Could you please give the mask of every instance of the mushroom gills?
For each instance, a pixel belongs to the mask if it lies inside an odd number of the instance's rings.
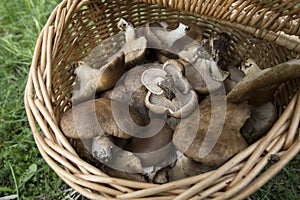
[[[148,109],[155,113],[162,114],[166,113],[174,117],[178,118],[182,118],[186,117],[193,112],[193,111],[198,104],[198,99],[196,93],[192,90],[190,85],[182,73],[184,72],[183,67],[181,63],[175,60],[169,60],[163,65],[163,69],[149,69],[144,72],[141,79],[142,82],[149,91],[148,92],[145,99],[145,104]]]

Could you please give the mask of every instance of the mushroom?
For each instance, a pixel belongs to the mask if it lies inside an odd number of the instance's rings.
[[[91,149],[92,156],[96,159],[102,163],[107,164],[113,159],[112,152],[114,145],[112,142],[110,137],[108,136],[98,136],[94,138],[93,141]]]
[[[126,72],[122,78],[120,79],[116,85],[113,90],[110,90],[102,94],[102,97],[107,97],[127,104],[134,109],[140,113],[145,120],[149,117],[149,111],[145,105],[144,100],[145,102],[145,98],[148,91],[141,81],[141,77],[144,71],[150,68],[160,68],[163,66],[160,64],[150,63],[152,64],[146,64],[137,66],[133,68]]]
[[[164,168],[163,168],[158,171],[157,172],[153,178],[153,183],[159,184],[163,184],[169,182],[168,173],[169,168],[168,166]]]
[[[178,48],[178,52],[185,49],[189,46],[194,44],[199,45],[203,40],[203,34],[202,30],[199,25],[195,23],[188,20],[180,19],[179,22],[188,26],[188,30],[186,32],[185,36],[179,39],[173,44],[171,49],[177,50]]]
[[[127,106],[127,105],[117,101],[106,98],[101,98],[99,99],[91,100],[74,106],[69,110],[63,114],[60,124],[62,130],[65,135],[71,138],[93,138],[97,136],[102,136],[106,134],[122,138],[129,138],[132,136],[125,132],[119,127],[113,114],[112,107],[112,103],[121,106]],[[134,122],[140,125],[144,125],[144,122],[140,115],[134,110],[130,108],[130,115]],[[123,123],[129,126],[128,119],[124,119]]]
[[[176,29],[172,30],[168,30],[167,28],[167,24],[164,22],[155,22],[153,23],[147,23],[146,28],[145,27],[147,40],[149,41],[150,48],[163,49],[170,49],[176,41],[183,37],[187,32],[189,29],[189,27],[181,23],[180,22],[178,26]]]
[[[242,135],[246,138],[249,143],[250,143],[256,140],[264,134],[274,123],[277,117],[277,114],[275,106],[270,102],[261,105],[255,106],[251,105],[250,107],[250,111],[251,111],[250,117],[245,123],[242,129],[241,130]]]
[[[228,63],[228,61],[231,43],[232,40],[229,33],[225,32],[213,32],[210,37],[208,41],[207,39],[208,44],[208,50],[213,59],[221,69],[225,69],[227,67]],[[204,44],[204,46],[207,46],[207,45]]]
[[[94,138],[92,146],[92,153],[93,157],[102,163],[114,169],[129,173],[141,173],[143,172],[143,168],[141,162],[141,160],[132,153],[119,148],[112,142],[110,137],[106,136],[99,136],[95,138]]]
[[[275,91],[281,83],[290,80],[295,79],[300,77],[300,59],[295,59],[275,66],[270,68],[264,69],[255,73],[251,73],[243,78],[231,91],[227,96],[228,101],[236,103],[246,100],[253,105],[260,105],[267,102],[271,100]]]
[[[119,52],[124,52],[125,54],[125,64],[127,69],[128,69],[134,66],[138,63],[144,58],[146,51],[147,46],[147,42],[146,37],[142,36],[138,38],[137,39],[135,30],[132,24],[121,18],[119,22],[118,23],[118,28],[125,31],[125,44],[124,44]]]
[[[241,72],[242,70],[244,74],[247,75],[259,72],[260,71],[262,70],[260,68],[252,58],[250,58],[248,59],[243,62],[242,61],[241,68]]]
[[[193,176],[210,171],[213,168],[204,165],[200,163],[194,161],[190,159],[184,155],[182,153],[178,152],[178,158],[176,161],[174,166],[169,169],[167,173],[167,177],[169,178],[169,181],[174,181],[185,178]]]
[[[240,133],[240,130],[250,115],[250,111],[247,103],[236,104],[228,103],[224,105],[224,96],[215,96],[212,100],[209,98],[204,99],[200,104],[199,108],[199,112],[194,114],[187,118],[182,120],[177,126],[173,138],[173,142],[176,148],[186,156],[194,161],[199,162],[205,165],[210,166],[220,165],[237,153],[247,147],[247,143],[246,142]],[[194,119],[198,116],[198,120]],[[222,116],[224,114],[224,119]]]
[[[101,165],[103,166],[100,166],[102,171],[109,175],[110,177],[114,177],[119,178],[126,180],[131,180],[139,182],[148,182],[148,179],[141,173],[135,173],[123,172],[125,171],[115,169],[105,165]]]
[[[154,94],[160,95],[164,93],[164,91],[161,87],[162,82],[166,79],[167,74],[166,70],[153,68],[146,70],[142,75],[141,79],[145,87]]]
[[[112,60],[105,65],[99,69],[92,68],[88,65],[85,62],[81,61],[73,65],[71,69],[80,81],[79,90],[75,90],[72,98],[73,102],[77,102],[85,100],[93,96],[97,92],[103,91],[108,89],[114,86],[119,79],[125,72],[124,53],[120,52],[122,53],[116,55]]]
[[[186,117],[193,112],[198,104],[198,100],[195,91],[191,90],[191,87],[188,82],[182,74],[183,68],[182,64],[175,60],[169,60],[163,65],[163,69],[149,69],[145,71],[142,75],[141,81],[149,91],[148,92],[145,99],[145,104],[148,109],[155,113],[162,114],[166,113],[173,117],[180,118]]]
[[[229,76],[229,73],[219,69],[215,61],[211,60],[209,54],[205,51],[203,47],[199,45],[192,45],[186,50],[181,51],[179,54],[180,59],[184,60],[185,66],[185,75],[191,84],[194,90],[202,94],[207,94],[214,91],[218,89],[223,85],[223,81]]]
[[[174,147],[173,148],[172,138],[173,132],[171,128],[167,125],[166,125],[162,128],[163,129],[153,136],[146,138],[137,138],[133,137],[130,142],[126,145],[125,149],[133,153],[138,157],[141,159],[143,167],[155,166],[156,165],[160,164],[163,160],[167,159]]]
[[[189,27],[181,23],[179,23],[178,27],[172,30],[168,30],[168,24],[164,22],[154,22],[150,23],[147,23],[144,31],[148,42],[148,47],[151,51],[153,55],[157,60],[162,62],[163,63],[168,59],[177,59],[178,57],[177,52],[178,54],[178,50],[177,48],[173,48],[173,46],[177,40],[183,38],[189,29]]]
[[[236,85],[239,81],[241,81],[245,75],[243,72],[236,67],[234,66],[229,66],[228,65],[227,70],[230,74],[230,76],[224,81],[224,85],[226,90],[226,92],[230,92]]]

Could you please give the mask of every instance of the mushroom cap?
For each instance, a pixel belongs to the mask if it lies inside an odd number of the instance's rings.
[[[181,74],[185,72],[183,66],[179,61],[173,60],[169,60],[163,64],[163,69],[148,69],[144,71],[141,80],[142,82],[149,91],[146,96],[145,100],[145,104],[148,109],[156,113],[161,114],[167,113],[171,116],[178,118],[185,117],[189,115],[195,108],[198,104],[198,99],[196,93],[192,90],[190,85],[186,78]]]
[[[111,60],[111,61],[101,68],[100,69],[100,76],[98,80],[98,83],[97,92],[99,92],[112,88],[122,76],[125,72],[125,56],[123,52],[119,53],[121,54],[116,55],[114,59]]]
[[[99,99],[91,100],[74,106],[69,110],[63,114],[60,124],[61,128],[63,132],[67,137],[74,138],[91,138],[104,135],[105,133],[116,137],[125,138],[129,138],[132,136],[126,133],[120,129],[116,121],[112,112],[112,102],[120,106],[128,106],[126,104],[105,98],[101,98]],[[144,125],[144,122],[140,115],[137,112],[130,108],[130,113],[133,121],[140,125]],[[127,123],[125,118],[123,123]]]
[[[144,119],[148,118],[149,116],[149,111],[146,107],[144,102],[145,100],[146,95],[148,91],[141,81],[141,77],[144,71],[150,68],[160,68],[163,66],[160,64],[151,63],[151,64],[140,65],[133,68],[126,72],[123,77],[122,77],[114,88],[113,90],[110,90],[101,94],[102,97],[107,97],[127,104],[134,109],[140,113]]]
[[[126,69],[128,69],[134,66],[143,60],[145,56],[147,47],[147,41],[145,37],[141,37],[131,41],[126,41],[120,51],[123,51],[125,54],[125,63]]]
[[[209,53],[204,49],[204,47],[198,44],[192,44],[187,48],[181,51],[180,51],[178,55],[180,59],[188,63],[193,64],[199,59],[204,59],[208,60],[212,58],[211,57]]]
[[[166,24],[162,22],[154,22],[150,23],[147,23],[145,29],[147,39],[149,42],[151,48],[164,49],[170,49],[175,42],[181,38],[185,36],[189,28],[185,25],[181,23],[178,24],[178,27],[173,30],[168,30]]]
[[[196,93],[192,90],[188,93],[183,95],[179,92],[175,92],[175,98],[171,100],[170,100],[162,95],[156,95],[152,93],[149,91],[146,96],[145,100],[145,104],[147,108],[153,112],[158,114],[162,114],[166,113],[171,116],[177,118],[184,118],[188,116],[195,110],[198,105],[198,98]]]
[[[170,59],[165,62],[163,66],[163,70],[166,71],[169,76],[171,76],[174,82],[174,86],[182,93],[185,94],[191,90],[191,86],[190,84],[183,75],[185,73],[183,64],[179,61],[178,60]]]
[[[223,102],[225,97],[220,96],[216,96],[214,100],[215,101],[213,109],[210,98],[205,99],[200,103],[199,110],[199,121],[189,117],[182,120],[177,126],[173,138],[173,142],[177,149],[193,160],[209,166],[212,166],[221,164],[240,151],[247,147],[247,143],[242,136],[239,131],[250,115],[249,106],[245,103],[237,104],[227,103],[226,108],[226,114],[225,121],[222,121],[222,117],[220,117],[221,112],[224,112]],[[191,130],[195,129],[195,126],[197,130],[195,134],[191,133]],[[208,154],[204,156],[200,152],[205,152]],[[215,119],[211,119],[211,116],[218,117]],[[219,127],[223,127],[220,133],[219,131]],[[210,135],[206,134],[210,128]],[[216,142],[214,146],[210,146],[215,142]],[[213,121],[213,124],[209,123]]]
[[[255,73],[252,73],[244,77],[231,91],[227,96],[228,101],[235,103],[247,100],[250,104],[255,105],[259,105],[267,102],[271,100],[274,94],[274,92],[280,84],[286,81],[298,78],[300,77],[300,59],[295,59],[278,65],[270,68],[264,69]]]
[[[249,140],[249,142],[252,142],[262,136],[274,123],[277,117],[277,111],[275,107],[271,102],[267,102],[267,103],[257,106],[251,105],[250,108],[251,113],[250,117],[245,123],[242,129],[241,128],[241,132],[245,137],[245,138]]]
[[[156,134],[153,136],[146,138],[131,138],[131,140],[125,148],[129,151],[133,153],[140,158],[144,167],[149,166],[154,166],[165,160],[173,149],[172,137],[173,133],[172,129],[167,125],[165,124],[161,131],[160,131]]]
[[[182,58],[185,69],[185,76],[190,83],[193,89],[198,92],[202,94],[207,94],[214,91],[218,89],[223,85],[223,81],[229,77],[229,73],[222,70],[218,68],[215,61],[211,60],[208,55],[206,51],[200,45],[195,45],[190,47],[186,50],[179,52],[179,56],[181,60]]]
[[[158,58],[163,58],[163,55],[164,56],[170,59],[177,59],[178,57],[178,48],[172,46],[176,43],[176,41],[184,37],[187,31],[188,31],[188,27],[182,23],[178,24],[178,26],[172,30],[168,30],[168,24],[167,24],[163,22],[154,22],[150,23],[147,23],[144,30],[148,43],[148,48],[149,48],[156,53]]]
[[[177,153],[179,154],[175,164],[172,168],[168,170],[168,173],[169,181],[174,181],[189,177],[198,175],[199,174],[207,172],[213,169],[200,163],[194,161],[190,159],[181,153]]]
[[[120,149],[120,150],[114,153],[113,156],[114,157],[112,161],[111,166],[121,171],[129,173],[143,173],[143,167],[140,159],[135,155],[131,152]]]
[[[108,89],[113,87],[124,73],[125,71],[125,62],[124,53],[122,52],[110,59],[108,63],[103,66],[99,69],[92,68],[89,65],[82,61],[78,62],[78,64],[74,72],[79,80],[80,81],[79,86],[79,90],[74,90],[72,99],[74,103],[78,103],[91,98],[97,93]]]

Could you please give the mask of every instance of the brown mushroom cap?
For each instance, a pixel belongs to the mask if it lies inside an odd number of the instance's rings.
[[[173,46],[176,42],[178,40],[184,37],[187,32],[189,28],[185,25],[181,23],[178,26],[171,30],[168,29],[168,24],[163,22],[154,22],[150,23],[147,23],[144,30],[148,43],[148,48],[152,49],[154,54],[155,54],[158,59],[162,58],[162,60],[165,60],[165,58],[172,59],[176,59],[178,58],[177,53],[178,53],[178,49],[177,48],[173,48]]]
[[[140,158],[144,167],[147,166],[153,166],[158,164],[167,158],[173,148],[172,139],[173,132],[171,128],[167,125],[165,125],[162,130],[153,136],[146,138],[132,138],[129,144],[124,148],[131,152],[132,152]]]
[[[128,105],[106,98],[101,98],[99,99],[91,100],[74,106],[69,110],[63,114],[60,124],[61,128],[65,135],[71,138],[92,138],[98,136],[104,135],[104,133],[114,136],[122,138],[130,138],[131,136],[120,129],[114,118],[112,111],[112,102],[120,106],[126,106]],[[143,120],[137,112],[131,109],[130,108],[130,113],[133,121],[140,125],[144,124]],[[123,123],[127,123],[125,118]]]
[[[101,170],[107,174],[112,177],[120,178],[126,180],[131,180],[141,182],[147,182],[147,180],[145,176],[143,174],[139,173],[134,173],[126,172],[109,167],[104,165],[105,166],[101,166]]]
[[[250,114],[249,108],[246,103],[238,104],[227,103],[225,121],[223,126],[220,115],[224,110],[223,103],[224,97],[218,96],[213,100],[218,103],[214,103],[214,108],[212,108],[210,97],[202,101],[199,107],[199,125],[197,120],[190,118],[183,119],[177,126],[173,138],[173,142],[177,149],[193,160],[209,166],[217,165],[221,164],[243,149],[247,147],[247,143],[243,138],[239,131]],[[190,131],[198,127],[196,133],[192,134]],[[208,154],[205,156],[200,155],[200,150]],[[216,119],[210,119],[214,111]],[[217,143],[210,150],[211,145],[215,142]],[[221,134],[219,131],[219,127],[223,127]],[[210,135],[206,134],[210,128]],[[213,124],[209,123],[213,121]],[[190,146],[186,146],[190,143]]]
[[[163,66],[160,64],[150,63],[152,64],[140,65],[135,67],[126,72],[122,78],[114,88],[114,89],[103,93],[101,97],[107,97],[121,102],[126,103],[131,107],[140,113],[145,119],[149,117],[149,115],[148,117],[149,112],[144,103],[146,95],[148,91],[143,85],[141,81],[141,77],[144,71],[150,68],[160,68]]]
[[[245,74],[240,70],[237,67],[233,66],[229,66],[226,68],[229,73],[230,73],[230,76],[224,81],[224,85],[226,89],[226,92],[230,92],[236,85],[239,81],[241,81],[244,76],[245,78]]]
[[[277,111],[274,105],[270,102],[257,106],[251,105],[250,107],[251,113],[250,117],[245,123],[242,129],[241,128],[241,132],[249,142],[253,142],[254,141],[260,137],[273,125],[277,117]]]
[[[125,60],[124,53],[122,52],[116,55],[106,64],[99,69],[92,68],[83,61],[78,62],[78,65],[75,70],[75,73],[79,80],[80,81],[79,90],[74,90],[73,96],[72,98],[73,102],[78,103],[93,97],[97,93],[95,92],[100,92],[108,89],[113,87],[125,72]]]
[[[271,100],[275,91],[281,83],[290,80],[295,79],[300,77],[300,59],[296,59],[278,65],[270,68],[265,69],[255,73],[252,73],[243,78],[232,90],[227,96],[228,101],[236,103],[241,101],[248,100],[250,104],[259,105],[267,102]]]
[[[143,173],[143,167],[140,159],[135,155],[131,152],[120,149],[119,151],[114,152],[112,161],[111,166],[114,168],[124,172],[131,173]]]
[[[117,56],[109,62],[109,63],[101,68],[100,69],[101,73],[100,78],[98,81],[97,93],[108,89],[113,87],[122,76],[125,72],[125,56],[123,52],[122,51],[119,55],[115,55]]]

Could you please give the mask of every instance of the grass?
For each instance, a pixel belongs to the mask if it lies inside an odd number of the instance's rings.
[[[0,135],[0,197],[7,197],[23,199],[84,199],[79,195],[62,182],[62,181],[45,162],[39,153],[32,136],[26,117],[23,100],[23,94],[34,48],[37,37],[52,10],[61,1],[57,0],[18,0],[12,1],[4,0],[0,0],[0,71],[0,105]],[[300,154],[295,159],[267,184],[247,199],[300,199],[300,172],[299,168],[300,164]]]

